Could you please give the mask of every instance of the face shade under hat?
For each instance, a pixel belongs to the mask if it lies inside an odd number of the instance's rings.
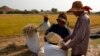
[[[66,20],[62,19],[57,19],[57,22],[61,22],[65,24],[66,22]]]

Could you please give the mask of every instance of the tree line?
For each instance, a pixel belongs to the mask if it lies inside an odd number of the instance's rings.
[[[38,14],[42,12],[50,14],[50,13],[53,14],[57,14],[61,12],[57,10],[59,9],[55,8],[50,9],[52,10],[45,10],[41,9],[40,11],[36,9],[28,10],[26,10],[26,9],[22,11],[23,10],[19,10],[17,9],[13,11],[0,11],[0,14]],[[96,14],[100,15],[100,11],[91,13],[92,14]]]
[[[58,13],[58,9],[57,8],[53,8],[50,10],[43,10],[41,9],[40,11],[36,9],[28,10],[26,10],[26,9],[22,11],[23,10],[19,10],[17,9],[13,11],[0,11],[0,14],[37,14],[42,12],[49,13]]]

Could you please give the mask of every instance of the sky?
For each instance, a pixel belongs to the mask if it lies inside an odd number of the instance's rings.
[[[9,7],[14,9],[25,10],[25,9],[30,10],[34,9],[41,10],[41,9],[46,10],[51,10],[51,8],[57,8],[59,12],[60,11],[66,11],[70,9],[72,5],[73,2],[77,0],[0,0],[0,7],[5,5]],[[83,5],[86,6],[86,5],[89,6],[93,9],[92,12],[95,12],[100,11],[100,0],[79,0],[82,1]]]

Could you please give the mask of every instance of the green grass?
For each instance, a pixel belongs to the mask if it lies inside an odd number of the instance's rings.
[[[4,15],[0,15],[0,36],[9,36],[22,35],[22,29],[25,25],[29,24],[33,24],[38,25],[42,23],[43,21],[43,16],[42,15],[32,14],[11,14],[13,15],[9,14],[10,15],[5,14]],[[90,15],[91,21],[91,26],[93,27],[100,26],[100,16],[98,15]],[[69,26],[73,28],[75,24],[76,20],[76,17],[72,15],[68,15],[68,18]],[[51,23],[55,23],[56,21],[56,17],[57,19],[58,14],[49,14],[50,21]]]

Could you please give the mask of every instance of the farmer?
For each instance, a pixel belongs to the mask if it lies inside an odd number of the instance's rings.
[[[51,26],[49,20],[48,15],[44,15],[44,17],[43,21],[45,21],[39,26],[41,26],[40,28],[43,32],[47,32],[45,31]]]
[[[66,14],[64,13],[60,13],[57,19],[56,19],[58,23],[57,24],[53,24],[46,32],[45,34],[46,36],[49,32],[53,32],[57,34],[63,39],[69,35],[70,34],[70,30],[66,27],[67,19]],[[47,41],[46,38],[45,36],[45,41]],[[54,44],[58,44],[56,43],[51,43]]]
[[[75,1],[74,3],[73,1],[72,8],[66,12],[68,12],[68,13],[72,12],[77,18],[78,16],[77,21],[75,27],[72,34],[65,38],[64,40],[65,42],[69,40],[70,38],[71,40],[66,46],[64,43],[62,49],[65,50],[69,48],[72,48],[72,52],[71,56],[80,56],[88,54],[87,53],[88,44],[89,40],[90,28],[90,21],[89,16],[84,12],[87,11],[88,11],[90,14],[89,9],[87,10],[87,7],[83,7],[82,3],[80,2],[82,1]]]

